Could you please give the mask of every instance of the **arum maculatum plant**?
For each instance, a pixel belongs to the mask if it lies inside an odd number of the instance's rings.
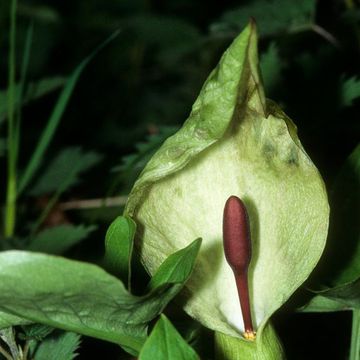
[[[229,47],[205,83],[187,121],[179,131],[167,140],[149,162],[133,187],[125,211],[138,223],[138,236],[135,244],[148,271],[153,274],[168,255],[190,243],[194,239],[201,237],[203,242],[194,271],[183,292],[185,311],[214,332],[218,359],[280,359],[285,355],[270,322],[272,316],[307,278],[317,263],[323,251],[327,234],[329,211],[325,187],[319,173],[299,141],[295,125],[276,104],[265,98],[258,63],[256,26],[252,21]]]

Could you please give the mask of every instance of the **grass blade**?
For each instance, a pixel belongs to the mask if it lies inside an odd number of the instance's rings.
[[[16,117],[15,131],[14,135],[15,139],[14,138],[15,154],[15,165],[17,168],[17,163],[19,151],[20,141],[21,122],[22,110],[21,112],[23,101],[25,84],[30,57],[32,41],[33,37],[33,23],[31,23],[28,28],[26,36],[25,45],[22,64],[21,68],[19,88],[17,97],[16,102],[18,106]]]
[[[16,121],[15,114],[15,84],[16,70],[15,66],[16,62],[16,14],[17,2],[16,0],[12,0],[10,10],[10,25],[9,48],[8,67],[9,65],[8,76],[8,94],[7,98],[8,108],[8,114],[7,163],[7,187],[6,198],[5,221],[5,237],[10,237],[13,235],[15,227],[16,199],[17,195],[16,184],[17,181],[16,176],[16,157],[15,130],[16,126],[15,121]]]
[[[51,115],[32,156],[19,183],[19,195],[29,183],[42,162],[43,156],[49,145],[53,137],[73,91],[76,84],[83,70],[99,51],[103,48],[119,34],[119,30],[117,30],[78,65],[74,71],[67,80]]]

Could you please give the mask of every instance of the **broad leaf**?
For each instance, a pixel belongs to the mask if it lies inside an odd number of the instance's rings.
[[[335,312],[340,311],[351,310],[351,308],[347,305],[346,304],[341,302],[336,299],[331,299],[326,296],[326,292],[324,292],[324,296],[320,295],[316,295],[305,305],[299,309],[298,308],[298,312]]]
[[[323,275],[323,282],[331,285],[331,287],[324,290],[314,292],[314,298],[300,310],[303,311],[335,311],[359,307],[360,301],[360,232],[358,224],[358,220],[360,208],[360,145],[358,145],[346,161],[335,182],[331,193],[332,209],[332,228],[328,244],[329,249],[326,254],[325,271],[325,275]]]
[[[326,261],[324,261],[324,272],[320,281],[328,286],[334,287],[355,281],[360,277],[360,231],[358,222],[360,207],[360,145],[358,145],[347,159],[343,167],[339,173],[333,186],[330,192],[330,198],[332,207],[331,218],[331,227],[326,254]]]
[[[319,312],[336,311],[345,310],[360,309],[360,277],[359,279],[350,283],[345,284],[324,290],[316,292],[314,297],[307,305],[300,309],[300,311],[305,312]]]
[[[70,189],[70,188],[78,183],[80,174],[88,170],[95,165],[102,159],[101,155],[95,152],[85,152],[78,147],[72,147],[63,150],[53,159],[45,170],[41,174],[41,176],[31,188],[28,194],[35,196],[57,192],[63,192]]]
[[[76,226],[69,224],[62,225],[45,229],[30,239],[30,243],[26,246],[26,250],[41,252],[58,255],[65,253],[68,249],[86,238],[89,234],[95,230],[96,226],[88,226],[80,225]]]
[[[168,319],[162,314],[144,345],[139,356],[139,360],[169,360],[167,359],[176,360],[198,360],[199,358],[195,351],[188,345]]]
[[[6,251],[0,253],[0,311],[31,321],[113,342],[131,349],[135,352],[139,351],[146,337],[147,323],[160,313],[170,300],[181,290],[183,283],[173,283],[162,286],[142,297],[137,297],[128,293],[121,282],[97,266],[59,257],[22,251]],[[24,322],[20,319],[8,317],[4,320],[14,320],[13,326]],[[181,278],[185,282],[190,273]]]
[[[128,284],[128,288],[130,288],[131,272],[131,260],[133,245],[133,241],[136,229],[136,225],[132,219],[128,217],[120,216],[115,219],[108,229],[106,234],[105,243],[105,256],[104,260],[107,268],[111,273],[118,275],[123,282]]]
[[[31,321],[25,319],[21,317],[4,312],[0,311],[0,329],[6,328],[11,326],[15,324],[20,325],[25,325],[30,323]]]
[[[338,265],[341,260],[343,266],[337,266],[340,271],[332,282],[332,284],[337,285],[353,281],[360,277],[360,230],[359,225],[360,201],[360,143],[354,150],[347,160],[337,179],[332,192],[333,214],[334,221],[331,245],[334,245],[335,252],[333,257],[338,261]]]

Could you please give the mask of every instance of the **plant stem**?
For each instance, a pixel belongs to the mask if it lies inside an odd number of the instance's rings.
[[[13,360],[20,360],[21,358],[17,344],[15,338],[14,329],[11,327],[3,329],[0,330],[0,336],[3,341],[8,345]]]
[[[286,358],[280,341],[272,325],[268,323],[259,333],[255,341],[248,341],[243,338],[237,338],[223,334],[219,332],[215,332],[215,360],[240,360],[261,359],[282,360]]]
[[[27,340],[25,343],[24,347],[23,348],[23,359],[21,360],[27,360],[29,352],[30,346],[30,340]]]
[[[295,34],[305,32],[311,31],[315,33],[320,36],[333,45],[333,46],[338,47],[340,46],[338,40],[330,33],[322,27],[314,23],[307,23],[309,24],[300,25],[292,28],[290,31],[291,34]]]
[[[16,14],[17,0],[12,0],[10,11],[10,27],[9,46],[10,48],[8,62],[9,69],[8,90],[8,95],[7,99],[8,105],[8,146],[7,159],[8,165],[6,202],[5,217],[5,237],[11,237],[14,233],[15,226],[16,202],[16,172],[17,154],[15,114],[15,99],[16,95],[15,90],[15,53],[16,31]]]
[[[12,356],[4,349],[0,346],[0,354],[2,354],[5,358],[7,360],[13,360]]]
[[[360,310],[354,308],[353,312],[352,327],[351,338],[351,342],[350,355],[349,360],[360,360]]]
[[[20,76],[20,80],[17,89],[16,95],[17,99],[16,106],[16,120],[15,122],[16,126],[14,132],[14,143],[16,147],[16,150],[14,150],[15,155],[14,156],[16,160],[14,164],[17,164],[18,155],[19,151],[20,139],[20,132],[22,111],[22,107],[24,91],[26,80],[27,73],[30,57],[32,41],[33,33],[33,23],[31,23],[28,28],[26,36],[25,45],[24,50],[22,56],[22,62]]]

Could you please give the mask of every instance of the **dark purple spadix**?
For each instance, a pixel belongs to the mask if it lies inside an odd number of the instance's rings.
[[[241,199],[235,196],[230,196],[225,205],[223,219],[223,239],[225,256],[234,273],[236,283],[238,291],[241,309],[243,317],[245,332],[244,337],[248,339],[255,339],[255,334],[252,323],[248,283],[248,270],[251,259],[251,244],[250,229],[247,211],[244,204]]]

